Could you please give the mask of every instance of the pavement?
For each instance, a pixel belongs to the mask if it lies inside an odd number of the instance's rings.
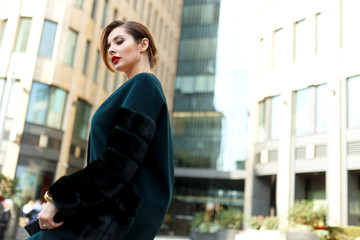
[[[17,232],[16,235],[16,239],[14,240],[24,240],[28,238],[29,236],[29,235],[26,231],[22,226],[18,226]],[[189,237],[177,236],[158,236],[153,240],[190,240],[190,238]],[[15,239],[5,238],[5,240],[13,240]]]

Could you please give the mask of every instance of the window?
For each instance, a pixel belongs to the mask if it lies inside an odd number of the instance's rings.
[[[151,29],[152,27],[155,37],[157,33],[156,34],[157,25],[158,11],[155,11],[153,18],[153,21],[151,25],[150,26]]]
[[[152,7],[152,3],[149,3],[148,6],[148,10],[147,19],[146,23],[149,25],[150,25],[151,17]]]
[[[87,138],[89,124],[90,114],[90,105],[88,104],[84,101],[79,99],[77,103],[75,121],[73,131],[73,135],[81,139],[86,140]]]
[[[360,89],[360,76],[353,76],[355,77],[348,78],[347,83],[348,111],[347,115],[348,121],[348,128],[359,128],[360,126],[360,109],[358,105],[360,101],[360,94],[358,93],[358,89]]]
[[[296,91],[295,114],[295,133],[297,136],[302,135],[309,134],[311,131],[311,99],[310,88],[306,88],[301,90]]]
[[[271,98],[271,107],[270,126],[270,138],[273,139],[278,139],[279,137],[281,126],[281,108],[280,110],[281,105],[280,96],[276,96]]]
[[[320,13],[316,13],[315,18],[315,54],[319,54],[319,53],[323,52],[323,45],[328,43],[327,42],[324,38],[324,32],[325,28],[323,18],[321,14]]]
[[[91,14],[91,18],[95,19],[96,15],[96,9],[97,5],[96,4],[97,0],[93,0],[92,9]]]
[[[82,8],[83,4],[83,0],[74,0],[74,5],[80,8]]]
[[[307,25],[305,19],[304,19],[295,23],[295,28],[294,32],[295,36],[295,43],[294,56],[294,60],[302,60],[306,59],[307,56],[308,58],[308,54],[310,51],[311,44],[310,43],[311,35],[310,37],[306,29]]]
[[[62,119],[62,115],[64,111],[65,107],[66,93],[63,89],[57,88],[53,88],[51,92],[51,94],[48,111],[46,123],[46,125],[52,128],[60,129],[61,127]]]
[[[64,56],[64,63],[70,66],[73,66],[75,53],[76,46],[78,34],[77,32],[71,29],[69,29],[68,34],[67,44],[66,44]]]
[[[3,97],[4,90],[6,79],[4,78],[0,78],[0,101]]]
[[[326,132],[328,129],[328,118],[329,108],[328,99],[329,91],[327,85],[328,84],[323,84],[316,87],[316,132],[319,133]]]
[[[295,94],[295,135],[298,136],[314,133],[322,133],[327,131],[328,125],[328,106],[327,108],[329,92],[327,84],[321,84],[323,85],[314,86],[296,91]]]
[[[144,19],[144,0],[141,0],[140,10],[140,14]]]
[[[262,142],[266,140],[266,101],[264,100],[259,103],[259,116],[258,133],[258,142]]]
[[[91,45],[90,41],[87,40],[86,42],[86,46],[85,51],[83,64],[82,73],[85,74],[86,74],[87,70],[88,61],[89,57],[90,43]]]
[[[273,40],[273,67],[283,66],[285,58],[284,43],[284,36],[282,28],[278,29],[279,30],[274,31]]]
[[[279,139],[281,128],[281,99],[279,95],[273,97],[269,97],[259,103],[259,111],[258,134],[258,142],[262,142],[268,140],[275,140]]]
[[[97,81],[97,77],[99,68],[100,56],[100,54],[99,49],[97,52],[95,65],[93,77],[93,82],[96,82]]]
[[[57,27],[57,23],[51,21],[45,20],[44,22],[42,34],[40,42],[39,50],[38,55],[44,57],[51,58],[52,56],[53,49],[56,33]]]
[[[118,15],[117,17],[118,14],[118,11],[115,9],[114,8],[113,16],[113,20],[117,20]]]
[[[104,4],[105,4],[103,10],[102,22],[101,25],[103,29],[105,26],[107,13],[108,11],[108,1],[106,0]]]
[[[62,120],[64,112],[67,93],[62,89],[54,87],[41,83],[33,82],[26,119],[27,122],[42,125],[56,129],[60,129],[62,124]]]
[[[4,37],[6,29],[7,23],[7,19],[0,21],[0,34],[1,32],[0,37],[0,52],[2,51],[3,47]]]
[[[19,30],[18,31],[15,48],[15,52],[26,52],[28,41],[31,24],[31,18],[26,17],[22,17],[20,20]]]
[[[113,86],[113,90],[114,92],[117,88],[119,83],[119,73],[117,72],[114,77]]]
[[[103,85],[103,89],[106,90],[107,90],[108,83],[109,73],[107,70],[105,72]]]

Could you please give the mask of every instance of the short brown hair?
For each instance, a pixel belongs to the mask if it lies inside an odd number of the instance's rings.
[[[106,66],[110,71],[115,72],[114,68],[112,66],[109,61],[108,56],[108,37],[111,32],[116,28],[122,26],[125,30],[125,31],[133,37],[136,43],[140,43],[143,38],[147,38],[149,42],[149,46],[147,50],[150,66],[152,68],[155,66],[158,60],[157,51],[154,40],[150,32],[147,27],[142,24],[138,22],[132,21],[127,21],[115,20],[105,27],[102,33],[101,40],[101,52],[102,58]]]

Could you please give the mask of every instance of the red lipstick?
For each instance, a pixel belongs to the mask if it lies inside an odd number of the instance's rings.
[[[112,63],[115,64],[120,60],[120,57],[116,56],[113,56],[111,59]]]

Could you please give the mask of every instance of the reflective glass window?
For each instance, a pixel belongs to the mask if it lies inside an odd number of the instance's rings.
[[[102,21],[101,25],[103,29],[104,28],[106,23],[106,19],[108,10],[108,1],[106,0],[104,4],[103,11]]]
[[[311,119],[312,114],[311,109],[311,101],[310,88],[300,90],[296,91],[295,110],[295,134],[298,136],[307,134],[311,132]]]
[[[82,8],[83,4],[83,0],[74,0],[74,5],[80,8]]]
[[[216,57],[216,53],[217,39],[215,38],[202,38],[200,39],[189,39],[181,40],[180,43],[179,60],[184,60],[184,59],[188,60],[197,59],[209,59],[214,58]]]
[[[80,138],[81,139],[86,140],[87,138],[89,124],[90,118],[90,110],[91,108],[89,104],[88,104],[84,101],[80,99],[79,99],[77,103],[75,121],[73,131],[73,135]]]
[[[303,60],[307,57],[309,56],[309,51],[312,46],[311,45],[311,38],[308,33],[309,31],[307,22],[303,19],[295,23],[295,52],[294,60]]]
[[[109,89],[107,88],[108,84],[109,73],[106,69],[104,76],[103,87],[104,91],[105,90]]]
[[[327,84],[323,84],[316,87],[316,132],[318,133],[327,132],[328,128],[328,118],[329,102],[329,98],[328,100],[329,94],[328,86]]]
[[[26,17],[22,17],[20,20],[20,22],[17,36],[15,48],[15,52],[26,52],[28,41],[30,31],[31,23],[31,18]]]
[[[58,129],[62,128],[61,127],[62,119],[65,107],[65,103],[67,94],[63,89],[57,88],[53,88],[51,93],[48,112],[46,125],[53,128]]]
[[[66,47],[65,45],[64,61],[67,65],[72,66],[73,66],[75,54],[76,46],[77,42],[78,34],[77,32],[71,29],[69,29],[67,38],[68,36]]]
[[[48,106],[50,98],[50,88],[48,85],[34,82],[31,91],[28,110],[26,120],[28,122],[43,125],[45,125]]]
[[[91,15],[91,16],[94,20],[96,16],[97,0],[93,0],[92,8]]]
[[[218,22],[219,14],[219,6],[215,4],[211,3],[206,4],[206,3],[202,4],[199,4],[195,6],[184,6],[183,11],[183,15],[182,22],[183,20],[183,25],[209,24]]]
[[[57,129],[61,129],[62,121],[65,108],[65,103],[67,95],[66,91],[62,89],[50,86],[46,84],[35,82],[33,82],[26,119],[27,122],[42,125],[53,128]]]
[[[84,57],[82,72],[84,74],[86,74],[87,70],[88,62],[89,58],[90,44],[91,44],[89,40],[88,42],[87,40],[86,45]]]
[[[348,111],[347,115],[348,119],[348,127],[351,128],[359,128],[360,126],[360,110],[359,105],[360,99],[360,95],[358,90],[360,89],[360,76],[356,76],[348,79],[347,83],[348,103]]]
[[[280,28],[274,32],[274,40],[273,47],[274,45],[273,53],[274,51],[273,62],[274,60],[273,65],[275,68],[283,65],[285,60],[285,56],[284,45],[285,41],[284,40],[284,32],[282,28]]]
[[[258,142],[261,142],[265,140],[266,138],[266,104],[265,100],[259,103],[259,117],[258,138]]]
[[[2,51],[3,47],[4,38],[7,24],[7,19],[0,21],[0,34],[1,32],[0,37],[0,52]]]
[[[98,49],[95,62],[95,64],[93,78],[93,82],[96,82],[97,81],[97,77],[99,68],[100,60],[100,53]]]
[[[56,33],[57,27],[57,23],[51,21],[45,20],[44,22],[43,29],[41,37],[38,55],[44,57],[51,58],[53,50]]]
[[[0,97],[1,101],[3,97],[4,88],[6,80],[5,78],[0,78]]]
[[[271,112],[270,129],[270,133],[271,139],[278,139],[279,137],[280,130],[281,126],[281,108],[280,110],[281,105],[280,96],[276,96],[271,98]]]

